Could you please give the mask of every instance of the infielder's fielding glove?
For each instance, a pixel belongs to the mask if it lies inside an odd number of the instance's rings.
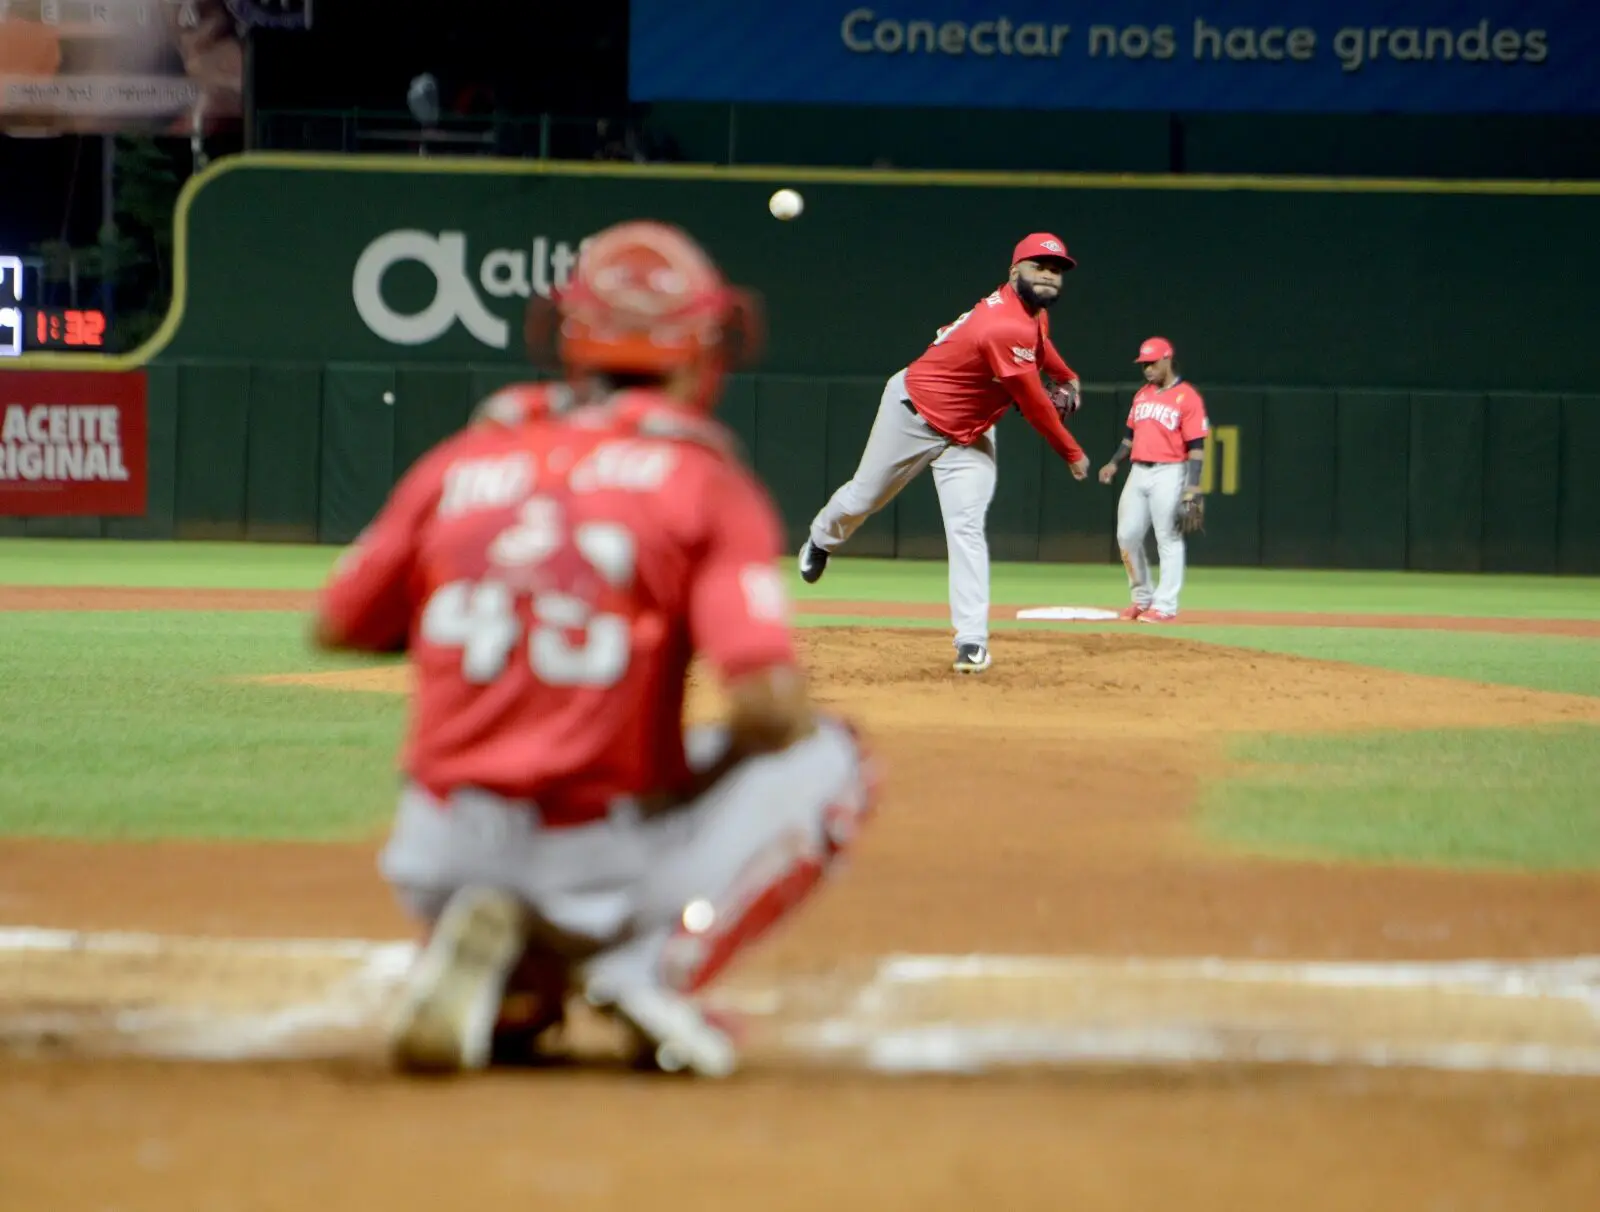
[[[1063,420],[1074,414],[1081,407],[1081,396],[1078,382],[1074,380],[1069,382],[1051,385],[1048,392],[1052,403]]]
[[[1204,496],[1197,495],[1185,496],[1180,503],[1178,513],[1178,522],[1181,533],[1190,534],[1202,531],[1204,523]]]

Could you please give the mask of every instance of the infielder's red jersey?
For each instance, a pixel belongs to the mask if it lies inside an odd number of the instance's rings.
[[[516,427],[474,426],[448,439],[416,463],[335,571],[319,607],[330,629],[355,647],[409,652],[415,683],[401,766],[409,777],[438,797],[465,785],[537,801],[548,824],[578,822],[603,816],[614,796],[680,790],[689,778],[681,735],[686,671],[697,652],[724,678],[795,661],[785,586],[776,566],[782,538],[771,498],[731,452],[726,430],[648,393],[631,392],[569,414]]]
[[[1082,458],[1084,453],[1061,422],[1037,376],[1041,367],[1060,381],[1076,377],[1049,340],[1047,313],[1030,314],[1008,283],[942,328],[927,349],[907,369],[906,388],[917,410],[932,427],[961,445],[971,445],[1015,403],[1034,427],[1070,462]]]
[[[1203,396],[1196,388],[1179,379],[1170,388],[1160,389],[1155,384],[1147,384],[1136,393],[1128,417],[1128,425],[1134,430],[1130,458],[1137,462],[1182,462],[1188,458],[1187,442],[1206,437],[1208,430],[1208,421]]]

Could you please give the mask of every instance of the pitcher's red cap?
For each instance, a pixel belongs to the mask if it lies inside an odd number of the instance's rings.
[[[1077,263],[1069,253],[1065,244],[1059,237],[1047,232],[1035,232],[1026,236],[1015,246],[1012,259],[1012,264],[1031,258],[1052,258],[1064,263],[1066,269],[1073,269]]]
[[[1141,345],[1134,363],[1152,363],[1172,355],[1174,351],[1172,344],[1166,339],[1158,336],[1146,339]]]

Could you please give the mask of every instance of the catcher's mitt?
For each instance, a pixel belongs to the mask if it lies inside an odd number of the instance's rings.
[[[1181,500],[1178,511],[1178,522],[1181,533],[1190,534],[1202,531],[1204,524],[1204,497],[1197,494],[1192,496],[1186,496]]]
[[[1052,383],[1048,391],[1052,403],[1063,420],[1073,415],[1081,406],[1081,396],[1079,383],[1075,380],[1064,383]]]

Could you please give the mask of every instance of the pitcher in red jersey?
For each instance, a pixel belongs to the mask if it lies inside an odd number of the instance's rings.
[[[871,771],[850,725],[815,709],[795,657],[774,503],[744,465],[730,434],[711,417],[727,368],[754,352],[754,309],[685,233],[663,224],[630,221],[597,234],[586,247],[547,331],[577,388],[525,386],[420,459],[340,563],[320,599],[316,637],[327,648],[409,653],[415,684],[401,762],[405,783],[380,870],[430,932],[404,993],[393,1040],[396,1063],[410,1071],[451,1072],[491,1063],[497,1018],[508,999],[537,987],[562,999],[568,983],[633,1030],[643,1059],[660,1068],[722,1077],[737,1067],[736,1040],[695,998],[739,952],[797,906],[829,873],[873,804]],[[721,678],[729,708],[724,724],[684,732],[686,673],[697,656]]]
[[[1063,241],[1047,231],[1026,235],[1013,249],[1007,281],[939,329],[925,351],[888,379],[856,470],[816,515],[797,559],[802,579],[813,584],[823,576],[829,560],[869,517],[883,509],[924,469],[931,467],[946,534],[949,564],[949,599],[956,672],[977,673],[989,668],[989,557],[985,522],[997,483],[996,422],[1014,406],[1082,481],[1090,461],[1062,421],[1077,411],[1081,397],[1079,380],[1051,341],[1048,311],[1060,295],[1064,274],[1076,266]],[[1048,391],[1040,371],[1052,377]]]

